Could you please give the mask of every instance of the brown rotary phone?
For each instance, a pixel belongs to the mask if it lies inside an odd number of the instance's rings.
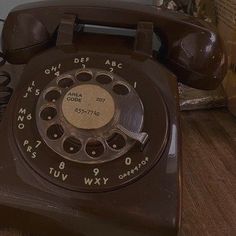
[[[25,64],[23,73],[13,89],[13,95],[6,107],[6,99],[0,102],[6,109],[0,128],[1,153],[0,164],[0,185],[1,225],[5,227],[11,226],[43,235],[130,235],[138,236],[151,235],[170,236],[178,234],[181,216],[181,149],[178,110],[177,79],[185,84],[202,89],[213,89],[220,83],[226,72],[226,56],[220,38],[214,29],[206,23],[196,18],[146,5],[134,3],[107,1],[70,1],[49,1],[23,5],[13,9],[8,16],[3,28],[2,43],[4,59],[12,64]],[[8,89],[6,80],[1,88]]]

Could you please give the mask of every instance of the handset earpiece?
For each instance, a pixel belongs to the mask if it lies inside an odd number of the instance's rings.
[[[5,55],[8,62],[15,64],[22,64],[22,62],[26,62],[36,53],[48,47],[50,41],[50,37],[47,28],[43,24],[36,16],[29,13],[15,14],[14,13],[9,15],[4,26],[3,33],[3,51]]]
[[[185,84],[195,88],[202,89],[215,89],[220,83],[224,78],[224,77],[227,72],[227,55],[222,42],[219,36],[214,29],[211,32],[210,28],[201,28],[192,32],[190,31],[184,35],[173,44],[169,49],[168,54],[166,58],[166,64],[169,69],[177,75],[179,81]]]

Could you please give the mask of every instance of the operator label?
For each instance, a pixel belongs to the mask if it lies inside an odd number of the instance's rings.
[[[132,168],[125,172],[119,175],[118,178],[121,180],[128,178],[131,176],[132,176],[138,173],[143,167],[147,165],[149,161],[149,157],[145,157],[143,160]]]

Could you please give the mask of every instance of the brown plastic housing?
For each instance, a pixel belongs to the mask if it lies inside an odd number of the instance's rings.
[[[216,87],[223,78],[226,70],[226,56],[218,34],[206,23],[194,18],[174,12],[160,10],[154,7],[130,3],[107,1],[51,1],[25,5],[15,8],[9,15],[3,28],[3,50],[8,62],[18,64],[27,63],[12,97],[3,120],[0,124],[0,142],[1,146],[0,169],[0,195],[1,215],[4,219],[1,223],[3,227],[12,226],[30,231],[35,234],[52,235],[73,235],[136,236],[176,236],[179,232],[181,216],[181,153],[178,105],[177,80],[173,74],[157,61],[152,42],[153,32],[161,38],[162,45],[159,55],[160,61],[178,76],[178,80],[195,87],[208,89]],[[136,89],[144,108],[144,121],[143,130],[151,136],[146,146],[142,148],[135,146],[126,153],[134,162],[130,167],[123,162],[127,156],[124,155],[110,162],[98,165],[110,178],[120,171],[127,179],[123,182],[113,178],[109,188],[96,186],[83,188],[81,180],[92,174],[95,167],[64,160],[66,169],[59,169],[69,176],[66,183],[56,175],[52,176],[49,169],[60,168],[62,156],[48,148],[39,134],[36,124],[36,107],[38,96],[51,81],[61,74],[86,67],[115,73]],[[135,31],[135,37],[88,33],[74,28],[85,24],[130,29]],[[22,144],[26,139],[31,142],[40,139],[43,148],[31,157],[32,146],[26,149]],[[152,160],[151,164],[139,164],[144,156]],[[135,113],[127,118],[134,121]],[[131,167],[135,174],[126,171]],[[90,58],[84,65],[84,58]],[[18,122],[23,122],[23,126],[18,126]],[[124,66],[117,67],[117,62]],[[21,114],[25,112],[27,117]],[[23,223],[22,218],[26,219]]]
[[[84,39],[78,40],[78,48],[68,51],[61,48],[54,48],[34,57],[25,68],[18,86],[8,107],[4,120],[0,125],[1,156],[0,160],[2,168],[0,174],[0,202],[4,207],[0,214],[6,214],[1,224],[27,229],[28,221],[20,225],[16,222],[20,222],[21,216],[30,220],[29,230],[34,233],[41,233],[41,224],[45,221],[43,236],[52,233],[62,236],[65,231],[70,235],[92,235],[96,234],[105,235],[113,235],[142,236],[149,235],[176,236],[179,229],[181,209],[180,152],[180,146],[177,101],[177,89],[176,78],[162,66],[148,57],[141,57],[137,54],[121,53],[109,52],[109,48],[105,46],[106,41],[114,44],[115,51],[123,51],[127,42],[122,40],[111,38],[104,42],[98,41],[104,52],[94,51],[86,51],[90,48],[89,38],[85,37],[87,44],[79,44]],[[158,106],[153,108],[153,96],[149,96],[150,87],[160,92],[166,105],[168,122],[168,135],[165,141],[165,149],[160,153],[149,153],[156,161],[147,171],[134,180],[109,190],[104,190],[100,193],[81,191],[73,191],[63,184],[55,180],[50,180],[48,176],[43,176],[39,169],[52,164],[53,168],[59,165],[61,156],[54,155],[45,148],[41,150],[45,153],[35,158],[34,166],[27,161],[27,154],[20,152],[20,144],[28,137],[32,142],[37,134],[35,118],[35,108],[31,109],[26,99],[20,105],[19,101],[28,89],[28,85],[47,68],[57,64],[58,62],[62,63],[62,72],[78,68],[78,64],[74,65],[71,58],[92,55],[97,59],[94,61],[98,68],[105,70],[107,68],[99,58],[109,58],[123,63],[125,69],[114,72],[126,79],[129,83],[135,79],[137,83],[137,92],[141,97],[144,104],[146,121],[151,118],[152,122],[145,122],[143,129],[151,133],[149,145],[144,149],[144,154],[164,141],[158,139],[159,130],[156,129],[161,124],[166,122],[166,118],[162,120],[157,112],[149,112],[153,110],[158,111]],[[19,105],[25,107],[31,112],[34,125],[25,120],[30,131],[25,133],[20,139],[16,139],[16,133],[21,131],[16,126],[15,117],[19,111]],[[71,169],[66,169],[68,175],[77,170],[78,176],[87,168],[86,166],[78,168],[73,164]],[[38,83],[46,83],[52,79],[54,75],[48,76],[44,75],[40,81],[36,79],[35,84],[38,89]],[[106,173],[112,175],[115,170],[111,167]],[[126,155],[135,155],[135,148]],[[140,151],[136,151],[137,160],[140,155]],[[93,60],[87,65],[93,67]],[[13,213],[14,219],[10,216],[7,212]],[[40,164],[40,160],[44,161],[44,165]],[[92,174],[92,168],[87,174]],[[34,99],[35,95],[31,94]],[[156,139],[152,138],[156,135]]]
[[[82,1],[70,0],[68,1],[54,1],[23,5],[14,9],[9,15],[4,26],[3,33],[3,49],[7,59],[11,63],[15,63],[20,64],[25,63],[34,55],[50,46],[55,44],[55,36],[62,17],[64,13],[77,15],[80,24],[92,24],[113,27],[120,27],[124,28],[137,29],[138,22],[153,22],[155,32],[161,39],[162,45],[160,58],[162,62],[172,71],[177,75],[179,81],[196,88],[205,89],[212,89],[217,87],[224,77],[227,70],[227,58],[220,37],[214,28],[204,21],[183,14],[134,3],[107,1]]]

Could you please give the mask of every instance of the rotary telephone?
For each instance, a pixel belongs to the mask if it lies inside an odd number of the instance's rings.
[[[137,236],[152,235],[168,236],[177,235],[181,218],[181,150],[178,108],[177,81],[201,89],[214,89],[222,80],[226,72],[227,58],[219,36],[209,24],[196,18],[151,6],[135,3],[104,1],[49,1],[22,5],[12,10],[5,21],[2,36],[3,59],[12,64],[25,64],[23,72],[13,90],[13,94],[8,104],[9,96],[8,79],[1,83],[1,91],[8,92],[7,98],[2,96],[1,105],[6,108],[0,127],[0,204],[1,226],[12,226],[37,234],[48,235],[133,235]]]

